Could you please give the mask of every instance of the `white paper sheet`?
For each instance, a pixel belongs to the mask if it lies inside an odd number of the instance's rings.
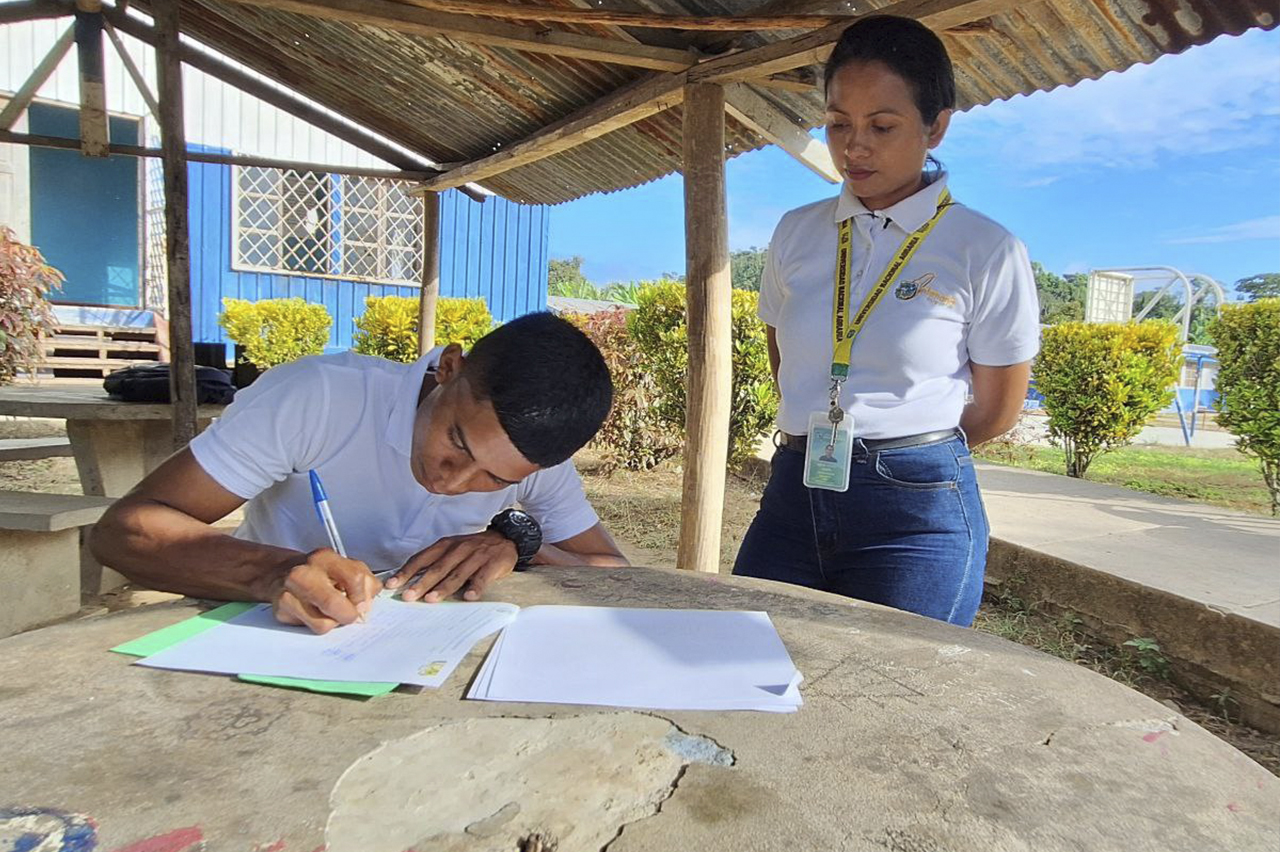
[[[477,641],[508,624],[520,610],[513,604],[480,602],[427,604],[377,597],[366,622],[348,625],[318,636],[306,628],[280,624],[265,604],[169,649],[139,660],[135,664],[158,668],[341,681],[389,682],[439,687]]]
[[[542,606],[526,608],[499,636],[467,695],[469,699],[601,705],[672,710],[676,709],[793,711],[802,703],[798,688],[801,679],[766,612],[606,608],[600,607]]]

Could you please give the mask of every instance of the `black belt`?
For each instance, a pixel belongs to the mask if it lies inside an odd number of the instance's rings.
[[[932,444],[950,440],[963,436],[959,429],[945,429],[896,438],[880,439],[865,439],[855,438],[855,442],[860,442],[869,451],[875,451],[911,447]],[[775,445],[799,452],[805,452],[807,445],[807,436],[800,436],[778,431],[775,437]]]

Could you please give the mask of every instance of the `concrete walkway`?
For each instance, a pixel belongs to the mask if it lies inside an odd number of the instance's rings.
[[[1220,612],[1237,614],[1280,629],[1280,520],[1240,513],[1225,509],[1057,475],[979,462],[977,469],[994,537],[1201,603]]]
[[[993,533],[987,572],[988,586],[1008,588],[1015,596],[1080,616],[1091,631],[1116,643],[1139,637],[1154,639],[1181,682],[1206,701],[1231,699],[1243,720],[1265,730],[1280,732],[1280,520],[1024,469],[981,463],[976,465]]]

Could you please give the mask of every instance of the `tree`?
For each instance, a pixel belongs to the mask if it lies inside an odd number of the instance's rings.
[[[1208,329],[1210,321],[1217,315],[1216,305],[1202,298],[1192,309],[1187,342],[1195,344],[1211,345]],[[1144,319],[1148,320],[1163,320],[1174,321],[1184,305],[1180,300],[1166,296],[1158,301]],[[1145,291],[1134,295],[1133,313],[1135,317],[1149,304],[1154,300],[1157,291]]]
[[[581,268],[585,259],[579,255],[568,259],[550,259],[548,266],[548,291],[550,295],[573,298],[596,299],[600,298],[599,292],[584,275]]]
[[[1087,276],[1075,274],[1064,277],[1048,271],[1038,262],[1033,262],[1032,266],[1040,305],[1040,320],[1042,324],[1051,325],[1063,322],[1083,320],[1085,293],[1087,285]]]
[[[1235,284],[1236,291],[1247,296],[1250,302],[1265,298],[1280,297],[1280,273],[1262,273],[1238,280]]]
[[[761,279],[767,259],[767,250],[755,247],[731,252],[730,257],[731,280],[733,288],[743,290],[758,292],[760,288]]]

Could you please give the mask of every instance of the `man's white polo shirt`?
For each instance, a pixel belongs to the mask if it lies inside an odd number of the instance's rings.
[[[986,366],[1006,366],[1030,360],[1039,348],[1038,304],[1032,270],[1023,244],[997,223],[960,204],[952,205],[892,284],[853,344],[849,376],[842,389],[841,406],[852,414],[855,434],[867,438],[895,438],[958,426],[967,393],[970,361]],[[860,306],[906,238],[933,216],[947,177],[943,175],[917,193],[888,208],[872,213],[847,188],[839,196],[792,210],[782,218],[773,236],[761,285],[759,317],[776,330],[781,359],[779,428],[786,433],[805,435],[811,412],[827,410],[832,354],[832,311],[838,222],[854,217],[851,314]]]
[[[412,365],[349,353],[310,357],[268,370],[251,386],[239,392],[232,406],[189,446],[201,467],[225,489],[248,500],[244,522],[235,534],[240,538],[306,551],[329,545],[312,500],[307,471],[315,469],[323,480],[348,556],[364,561],[375,571],[400,567],[408,557],[445,536],[482,531],[497,512],[518,504],[539,521],[546,542],[561,542],[593,527],[598,522],[571,462],[538,471],[517,485],[493,492],[448,496],[429,493],[411,475],[409,457],[418,396],[425,373],[437,365],[441,349],[434,350]]]

